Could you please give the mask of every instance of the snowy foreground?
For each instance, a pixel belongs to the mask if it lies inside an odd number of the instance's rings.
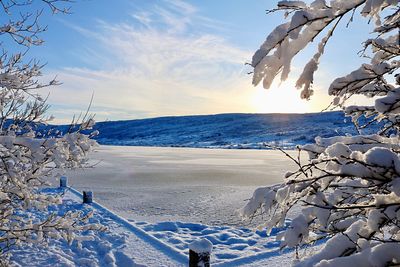
[[[282,180],[282,174],[291,164],[283,155],[275,151],[190,149],[174,148],[118,147],[101,147],[93,156],[97,164],[94,168],[69,174],[70,184],[77,189],[92,189],[99,204],[87,205],[81,204],[81,195],[73,190],[68,190],[64,197],[64,204],[53,208],[57,210],[78,209],[88,211],[94,209],[94,220],[108,227],[110,231],[101,233],[87,232],[88,241],[75,241],[71,244],[59,241],[51,243],[47,248],[35,246],[14,251],[12,259],[16,265],[25,266],[69,265],[84,266],[133,266],[137,265],[156,266],[187,266],[189,244],[201,236],[213,242],[212,266],[288,266],[293,259],[293,251],[279,251],[279,243],[274,240],[276,235],[283,229],[275,229],[269,237],[264,230],[255,231],[253,226],[241,222],[235,211],[241,207],[257,186],[276,183]],[[50,194],[58,190],[52,188]]]
[[[97,203],[90,204],[81,204],[81,196],[79,192],[73,189],[66,189],[62,205],[52,207],[51,211],[63,213],[71,209],[80,210],[87,212],[93,211],[94,215],[90,222],[104,224],[108,229],[102,232],[87,231],[80,240],[76,240],[69,244],[65,241],[53,241],[46,247],[39,245],[26,246],[14,250],[11,259],[12,264],[16,266],[147,266],[186,266],[188,261],[188,244],[200,237],[205,237],[213,243],[213,253],[212,260],[213,266],[281,266],[290,265],[294,253],[290,251],[279,251],[279,243],[274,241],[275,235],[279,233],[281,229],[272,232],[271,236],[267,237],[264,231],[251,231],[245,228],[223,227],[214,227],[193,223],[171,222],[164,222],[153,224],[142,222],[130,222],[119,216]],[[47,190],[49,194],[58,193],[63,189],[53,188]]]

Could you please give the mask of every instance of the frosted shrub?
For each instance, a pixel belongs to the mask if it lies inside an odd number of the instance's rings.
[[[25,60],[28,48],[33,45],[39,45],[43,43],[38,35],[46,29],[39,25],[38,20],[41,12],[32,12],[32,8],[42,5],[49,6],[53,12],[67,12],[67,10],[57,5],[59,1],[44,1],[6,0],[1,2],[1,14],[0,32],[2,53],[0,57],[0,263],[4,263],[11,248],[15,245],[25,245],[31,243],[41,243],[50,238],[64,238],[70,241],[81,231],[100,228],[99,226],[86,223],[91,215],[73,211],[62,214],[50,213],[47,207],[61,203],[61,196],[41,193],[40,189],[50,178],[54,179],[63,169],[82,167],[85,163],[87,154],[96,143],[87,135],[81,134],[80,131],[91,127],[93,119],[86,115],[81,124],[74,126],[75,130],[56,137],[40,133],[36,128],[41,124],[45,124],[53,118],[44,116],[48,107],[45,99],[38,94],[38,89],[57,84],[55,80],[45,83],[39,82],[43,65],[34,60]],[[13,48],[12,53],[7,51],[7,45]],[[69,1],[60,1],[64,3]]]
[[[301,213],[293,218],[290,226],[279,238],[283,247],[296,247],[306,244],[311,244],[319,239],[329,238],[320,250],[310,256],[304,257],[294,263],[299,266],[383,266],[400,264],[400,147],[399,138],[400,116],[400,76],[398,71],[400,66],[400,46],[399,41],[400,9],[398,0],[334,0],[329,3],[322,0],[317,0],[307,4],[301,1],[280,1],[275,11],[284,11],[289,20],[272,31],[260,48],[253,56],[252,65],[254,69],[253,82],[255,86],[261,82],[265,88],[269,88],[273,80],[279,75],[281,80],[285,80],[289,74],[293,57],[313,41],[319,40],[316,53],[306,64],[295,85],[301,90],[301,98],[309,99],[313,94],[313,79],[326,46],[340,22],[350,23],[357,11],[368,21],[373,21],[371,37],[365,41],[361,53],[370,60],[348,75],[335,79],[330,86],[329,94],[333,96],[332,107],[340,107],[352,119],[361,135],[329,138],[316,138],[315,143],[299,147],[299,157],[291,159],[296,162],[298,169],[285,175],[284,184],[257,189],[242,211],[244,217],[250,218],[258,214],[269,214],[269,218],[265,224],[268,229],[283,226],[289,211],[295,207],[301,209]],[[371,98],[372,106],[346,106],[346,100],[356,95],[363,95]],[[382,126],[375,135],[362,135],[362,129],[376,123]],[[308,152],[309,160],[304,162],[300,157],[302,151]],[[367,123],[360,125],[359,120],[361,116],[367,117]]]

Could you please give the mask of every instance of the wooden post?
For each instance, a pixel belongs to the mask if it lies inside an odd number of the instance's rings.
[[[68,187],[68,177],[64,176],[61,176],[60,179],[60,187],[64,188],[67,187]]]
[[[83,191],[83,203],[85,203],[89,204],[93,202],[93,192],[91,191]]]
[[[210,254],[209,252],[203,253],[197,253],[192,250],[189,250],[189,267],[200,267],[198,266],[206,267],[210,267]]]
[[[210,262],[212,247],[213,245],[209,240],[205,239],[201,239],[195,241],[190,244],[189,245],[189,267],[210,267]]]

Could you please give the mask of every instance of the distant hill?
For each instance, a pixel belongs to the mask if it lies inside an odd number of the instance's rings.
[[[98,122],[95,127],[100,133],[96,138],[100,144],[109,145],[144,146],[202,147],[209,148],[264,148],[263,142],[288,148],[303,144],[312,142],[316,136],[329,137],[337,135],[357,134],[354,126],[349,118],[345,118],[342,112],[326,112],[322,113],[294,114],[229,114],[163,117],[147,119],[119,121]]]

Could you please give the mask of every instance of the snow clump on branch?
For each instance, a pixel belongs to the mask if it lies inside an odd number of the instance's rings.
[[[254,69],[253,84],[258,85],[261,81],[267,90],[276,76],[280,75],[280,79],[285,80],[289,75],[292,58],[322,34],[326,32],[319,42],[316,53],[305,66],[296,84],[301,91],[301,97],[307,99],[313,95],[312,87],[314,76],[326,46],[336,29],[338,24],[347,17],[351,22],[356,11],[364,17],[375,22],[373,33],[374,37],[366,40],[361,54],[370,57],[370,62],[366,63],[346,76],[335,79],[327,92],[334,97],[331,106],[343,108],[347,116],[351,117],[360,134],[356,136],[341,136],[329,138],[316,138],[316,143],[298,147],[299,158],[290,157],[296,163],[299,169],[285,174],[284,183],[276,186],[257,189],[245,207],[241,211],[244,218],[251,218],[259,214],[269,214],[267,222],[261,226],[270,229],[283,226],[289,211],[300,206],[301,213],[293,218],[290,226],[279,238],[283,247],[296,247],[312,243],[321,239],[327,239],[321,250],[308,257],[303,257],[294,263],[298,266],[386,266],[400,263],[400,144],[399,140],[400,114],[400,43],[399,39],[400,13],[399,0],[334,0],[329,3],[323,0],[317,0],[307,4],[301,1],[280,1],[275,11],[285,11],[285,17],[290,17],[289,21],[275,28],[254,55],[252,61]],[[364,95],[374,99],[374,104],[369,106],[346,106],[347,100],[356,95]],[[375,135],[362,135],[362,129],[376,123],[382,125]],[[309,159],[305,161],[300,158],[308,152]],[[360,117],[365,117],[364,124],[359,124]]]

